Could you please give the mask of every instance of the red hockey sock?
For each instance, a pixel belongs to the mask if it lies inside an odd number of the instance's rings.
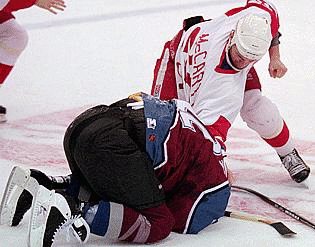
[[[0,85],[3,84],[3,83],[11,71],[13,67],[12,65],[8,65],[0,63]]]
[[[290,136],[289,130],[285,122],[285,121],[282,122],[284,123],[283,126],[282,131],[275,137],[268,139],[264,138],[265,141],[270,145],[275,148],[284,146],[288,141]]]

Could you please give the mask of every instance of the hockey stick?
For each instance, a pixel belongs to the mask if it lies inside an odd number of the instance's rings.
[[[315,229],[315,224],[311,222],[303,217],[293,212],[277,203],[272,200],[266,196],[254,190],[247,188],[239,186],[232,185],[232,188],[245,191],[253,194],[257,196],[263,200],[264,201],[281,211],[286,214],[298,221],[314,229]]]
[[[294,232],[286,226],[281,222],[274,220],[265,218],[260,216],[247,214],[236,212],[225,211],[224,216],[233,218],[262,223],[267,224],[271,226],[276,230],[283,236],[292,236],[296,234],[295,232]]]

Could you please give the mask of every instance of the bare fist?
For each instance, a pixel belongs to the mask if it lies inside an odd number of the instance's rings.
[[[269,73],[271,77],[276,78],[280,78],[284,76],[288,69],[286,67],[280,60],[271,60],[269,66]]]

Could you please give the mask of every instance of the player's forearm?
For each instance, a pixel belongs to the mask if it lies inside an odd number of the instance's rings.
[[[276,60],[280,60],[280,54],[279,43],[278,45],[272,46],[270,47],[269,52],[270,61]]]

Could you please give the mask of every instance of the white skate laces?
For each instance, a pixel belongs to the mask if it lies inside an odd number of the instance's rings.
[[[68,243],[73,241],[74,237],[76,239],[76,243],[79,243],[81,247],[83,245],[82,244],[87,242],[90,234],[90,230],[88,225],[81,215],[74,215],[64,221],[56,230],[53,236],[53,239],[62,235],[62,238],[66,240]]]

